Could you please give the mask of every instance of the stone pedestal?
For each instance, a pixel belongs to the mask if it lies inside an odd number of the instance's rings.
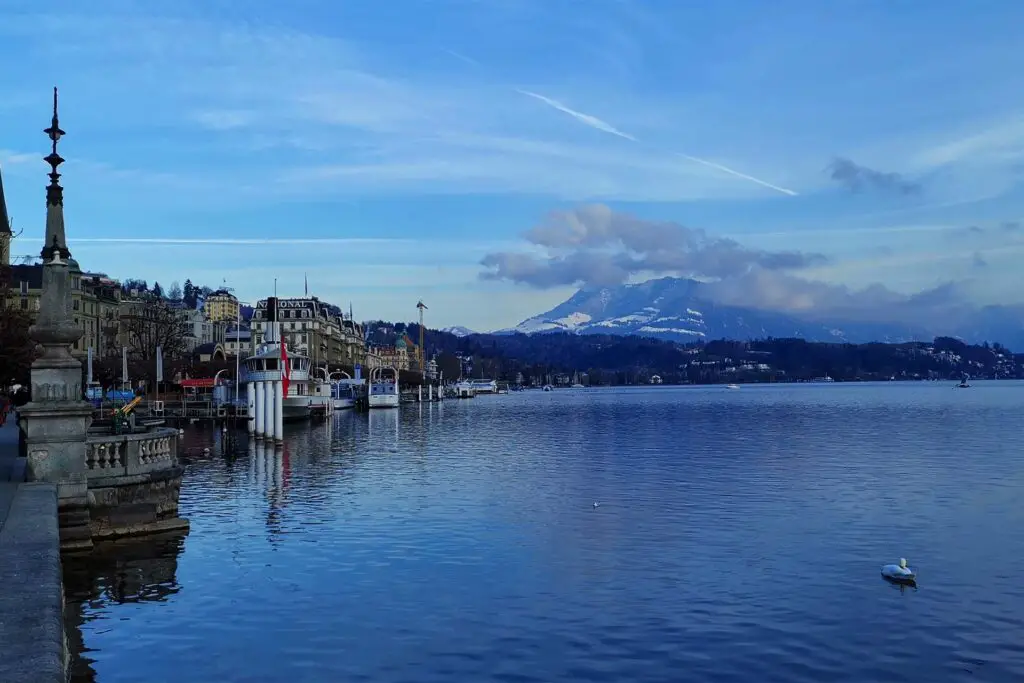
[[[32,371],[32,401],[19,411],[19,424],[26,437],[26,477],[28,481],[45,481],[57,484],[61,545],[64,550],[91,549],[91,540],[86,471],[86,434],[92,419],[92,406],[81,399],[81,364],[75,359],[44,358],[35,362]]]

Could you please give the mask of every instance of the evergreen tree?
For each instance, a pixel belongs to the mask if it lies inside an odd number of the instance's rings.
[[[182,300],[184,304],[190,308],[194,308],[196,303],[197,290],[190,279],[186,279],[184,286]]]

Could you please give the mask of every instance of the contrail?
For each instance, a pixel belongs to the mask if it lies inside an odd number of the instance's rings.
[[[456,51],[446,48],[441,48],[441,51],[459,60],[479,68],[481,65],[478,61]]]
[[[590,127],[637,143],[641,142],[635,137],[618,129],[609,123],[597,117],[573,109],[555,99],[524,89],[514,88],[515,92],[537,100],[559,111],[568,115]],[[680,157],[724,172],[739,178],[744,179],[788,196],[798,196],[797,192],[768,182],[709,160],[704,159],[683,153],[675,153]],[[476,60],[446,48],[442,51],[457,59],[480,68],[482,64]]]
[[[609,133],[634,142],[640,142],[637,138],[616,128],[610,124],[594,116],[574,110],[555,100],[536,93],[516,88],[516,92],[536,99],[555,109],[571,116],[584,124],[601,131]],[[778,186],[711,161],[683,153],[675,153],[680,157],[727,173],[732,175],[755,183],[789,196],[797,196],[798,192]]]
[[[612,134],[634,142],[639,142],[636,138],[624,132],[619,130],[610,124],[596,117],[572,109],[558,101],[530,91],[516,89],[516,92],[536,99],[555,109],[567,114],[587,125],[598,130]]]
[[[679,156],[688,160],[708,166],[750,181],[790,196],[797,196],[798,192],[777,186],[768,182],[735,170],[714,162],[682,153],[675,153]]]
[[[283,239],[269,238],[265,239],[257,238],[77,238],[72,240],[73,243],[110,243],[133,244],[200,245],[226,244],[231,245],[273,245],[334,244],[346,244],[350,245],[367,244],[381,244],[412,243],[417,241],[409,238],[305,238]]]

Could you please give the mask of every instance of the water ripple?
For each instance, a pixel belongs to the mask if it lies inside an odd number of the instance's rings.
[[[75,680],[122,681],[498,681],[512,683],[568,681],[1017,681],[1024,677],[1024,508],[1018,501],[1024,478],[1024,383],[976,383],[969,393],[931,384],[668,388],[535,392],[361,414],[341,413],[327,423],[289,428],[285,450],[275,451],[191,427],[180,507],[193,524],[189,537],[132,543],[66,567]],[[903,555],[921,572],[919,589],[888,585],[877,569]]]

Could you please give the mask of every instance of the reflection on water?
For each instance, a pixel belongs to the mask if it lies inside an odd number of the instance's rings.
[[[523,393],[334,416],[325,422],[287,426],[285,448],[269,448],[238,435],[189,428],[181,508],[193,527],[186,539],[139,542],[102,551],[65,569],[76,679],[104,683],[182,681],[517,681],[521,683],[576,681],[1018,681],[1024,679],[1024,504],[1024,383],[978,383],[968,393],[933,384],[667,388]],[[920,574],[919,588],[891,585],[878,577],[880,566],[906,557]]]
[[[89,630],[89,623],[95,621],[104,622],[109,605],[125,606],[142,603],[160,604],[167,601],[181,589],[176,577],[178,556],[183,547],[184,535],[176,534],[149,538],[145,540],[100,545],[87,557],[64,562],[64,588],[68,607],[65,611],[66,630],[72,655],[70,674],[71,681],[84,683],[96,680],[88,645],[83,642],[82,633]],[[104,634],[110,629],[101,627],[94,631],[98,634]]]

